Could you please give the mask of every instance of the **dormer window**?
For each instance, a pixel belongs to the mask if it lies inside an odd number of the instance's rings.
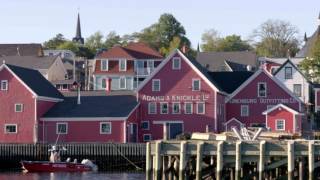
[[[101,60],[101,71],[108,71],[108,60]]]
[[[1,90],[3,91],[7,91],[8,89],[8,80],[1,80]]]
[[[179,57],[174,57],[172,63],[172,68],[173,70],[177,70],[181,69],[181,58]]]
[[[152,82],[152,91],[160,91],[160,79],[153,79]]]
[[[258,85],[258,97],[266,97],[267,95],[267,86],[265,82],[259,82]]]
[[[292,67],[285,67],[285,79],[292,79]]]
[[[127,69],[127,63],[126,59],[120,59],[119,62],[119,71],[126,71]]]
[[[200,91],[201,86],[200,85],[200,79],[192,79],[192,90],[195,91]]]

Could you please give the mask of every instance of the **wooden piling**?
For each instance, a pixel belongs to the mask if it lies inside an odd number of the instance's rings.
[[[236,149],[235,154],[236,152],[235,169],[235,180],[239,180],[240,177],[241,163],[242,165],[241,160],[241,146],[242,142],[241,141],[237,141],[236,144]]]
[[[288,180],[290,177],[291,179],[293,174],[294,168],[294,164],[295,160],[294,153],[294,141],[288,141],[287,146],[287,150],[288,164],[287,168],[288,174]]]
[[[222,179],[221,178],[223,167],[223,143],[224,143],[223,141],[219,141],[217,144],[217,157],[216,164],[217,162],[216,167],[216,179],[218,180]]]
[[[162,163],[161,158],[161,141],[156,141],[155,148],[155,156],[154,161],[155,159],[154,166],[154,180],[161,180],[161,167]]]
[[[202,168],[202,160],[203,150],[204,142],[200,141],[197,145],[197,150],[196,165],[196,180],[201,180],[202,178],[202,172],[201,174]]]
[[[310,180],[313,179],[314,167],[315,167],[314,164],[314,141],[309,141],[308,146],[308,164],[309,178]]]
[[[265,149],[266,141],[262,140],[264,141],[260,141],[260,146],[259,161],[258,169],[259,173],[259,179],[262,179],[263,177],[263,175],[265,167]]]
[[[147,142],[146,145],[146,180],[151,180],[152,176],[151,178],[152,168],[152,162],[151,149],[150,142]]]
[[[185,178],[185,174],[186,158],[186,154],[187,142],[185,141],[181,141],[180,148],[180,157],[179,172],[179,180],[184,180]]]

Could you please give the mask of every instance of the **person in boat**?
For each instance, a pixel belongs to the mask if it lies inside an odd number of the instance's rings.
[[[52,149],[48,150],[51,151],[50,158],[49,157],[50,162],[56,163],[54,162],[60,162],[61,161],[60,156],[60,152],[56,146],[52,146]]]

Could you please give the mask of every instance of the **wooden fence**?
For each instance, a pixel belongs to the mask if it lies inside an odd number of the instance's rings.
[[[66,151],[62,151],[61,156],[61,160],[63,161],[70,157],[72,162],[76,158],[80,163],[82,159],[89,159],[99,166],[99,170],[137,170],[136,166],[145,169],[145,144],[141,143],[130,143],[122,144],[118,143],[88,144],[76,144],[58,144],[64,147],[68,150]],[[21,160],[44,161],[48,160],[50,153],[48,150],[50,149],[50,145],[46,144],[0,144],[0,168],[21,168],[20,162]]]

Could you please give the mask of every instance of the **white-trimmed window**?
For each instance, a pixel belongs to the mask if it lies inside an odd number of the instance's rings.
[[[109,61],[107,60],[101,60],[101,71],[108,71],[108,67]]]
[[[297,97],[301,97],[302,95],[302,85],[300,84],[293,84],[293,92]]]
[[[68,123],[57,123],[56,126],[56,134],[67,134],[68,132]]]
[[[152,82],[152,91],[160,91],[161,86],[160,83],[160,79],[153,79]]]
[[[149,121],[142,121],[141,124],[141,129],[145,130],[149,130],[149,128],[150,130]]]
[[[201,83],[200,79],[192,79],[192,90],[195,91],[200,91],[201,87]]]
[[[1,90],[3,91],[7,91],[8,89],[8,80],[1,80]]]
[[[205,114],[205,103],[203,102],[197,102],[197,114]]]
[[[20,103],[16,103],[15,106],[15,112],[23,112],[23,104]]]
[[[112,132],[112,126],[111,122],[100,122],[100,134],[111,134]]]
[[[156,114],[157,112],[157,107],[156,102],[149,102],[148,105],[148,114]]]
[[[173,102],[172,105],[172,114],[180,114],[181,112],[181,104],[178,102]]]
[[[119,62],[119,71],[126,71],[127,69],[127,60],[125,59],[120,59]]]
[[[280,131],[284,131],[285,129],[285,120],[283,119],[276,119],[276,130]]]
[[[168,114],[168,103],[166,102],[161,102],[160,105],[160,113],[163,114]]]
[[[119,80],[119,89],[126,89],[126,77],[125,76],[121,76]]]
[[[152,139],[151,134],[143,134],[143,141],[146,142],[153,140]]]
[[[173,70],[177,70],[181,69],[181,58],[179,57],[174,57],[172,61],[172,68]]]
[[[242,117],[246,117],[249,116],[249,106],[247,105],[241,105],[241,115]]]
[[[192,102],[185,102],[184,105],[184,110],[185,114],[192,114],[193,112],[193,106]]]
[[[285,67],[285,79],[292,79],[292,67]]]
[[[267,86],[266,82],[259,82],[258,85],[257,89],[258,91],[258,97],[267,97]]]
[[[106,89],[106,83],[107,83],[105,78],[102,78],[101,81],[101,87],[102,89]]]
[[[15,133],[17,133],[17,124],[5,124],[4,131],[6,134]]]

